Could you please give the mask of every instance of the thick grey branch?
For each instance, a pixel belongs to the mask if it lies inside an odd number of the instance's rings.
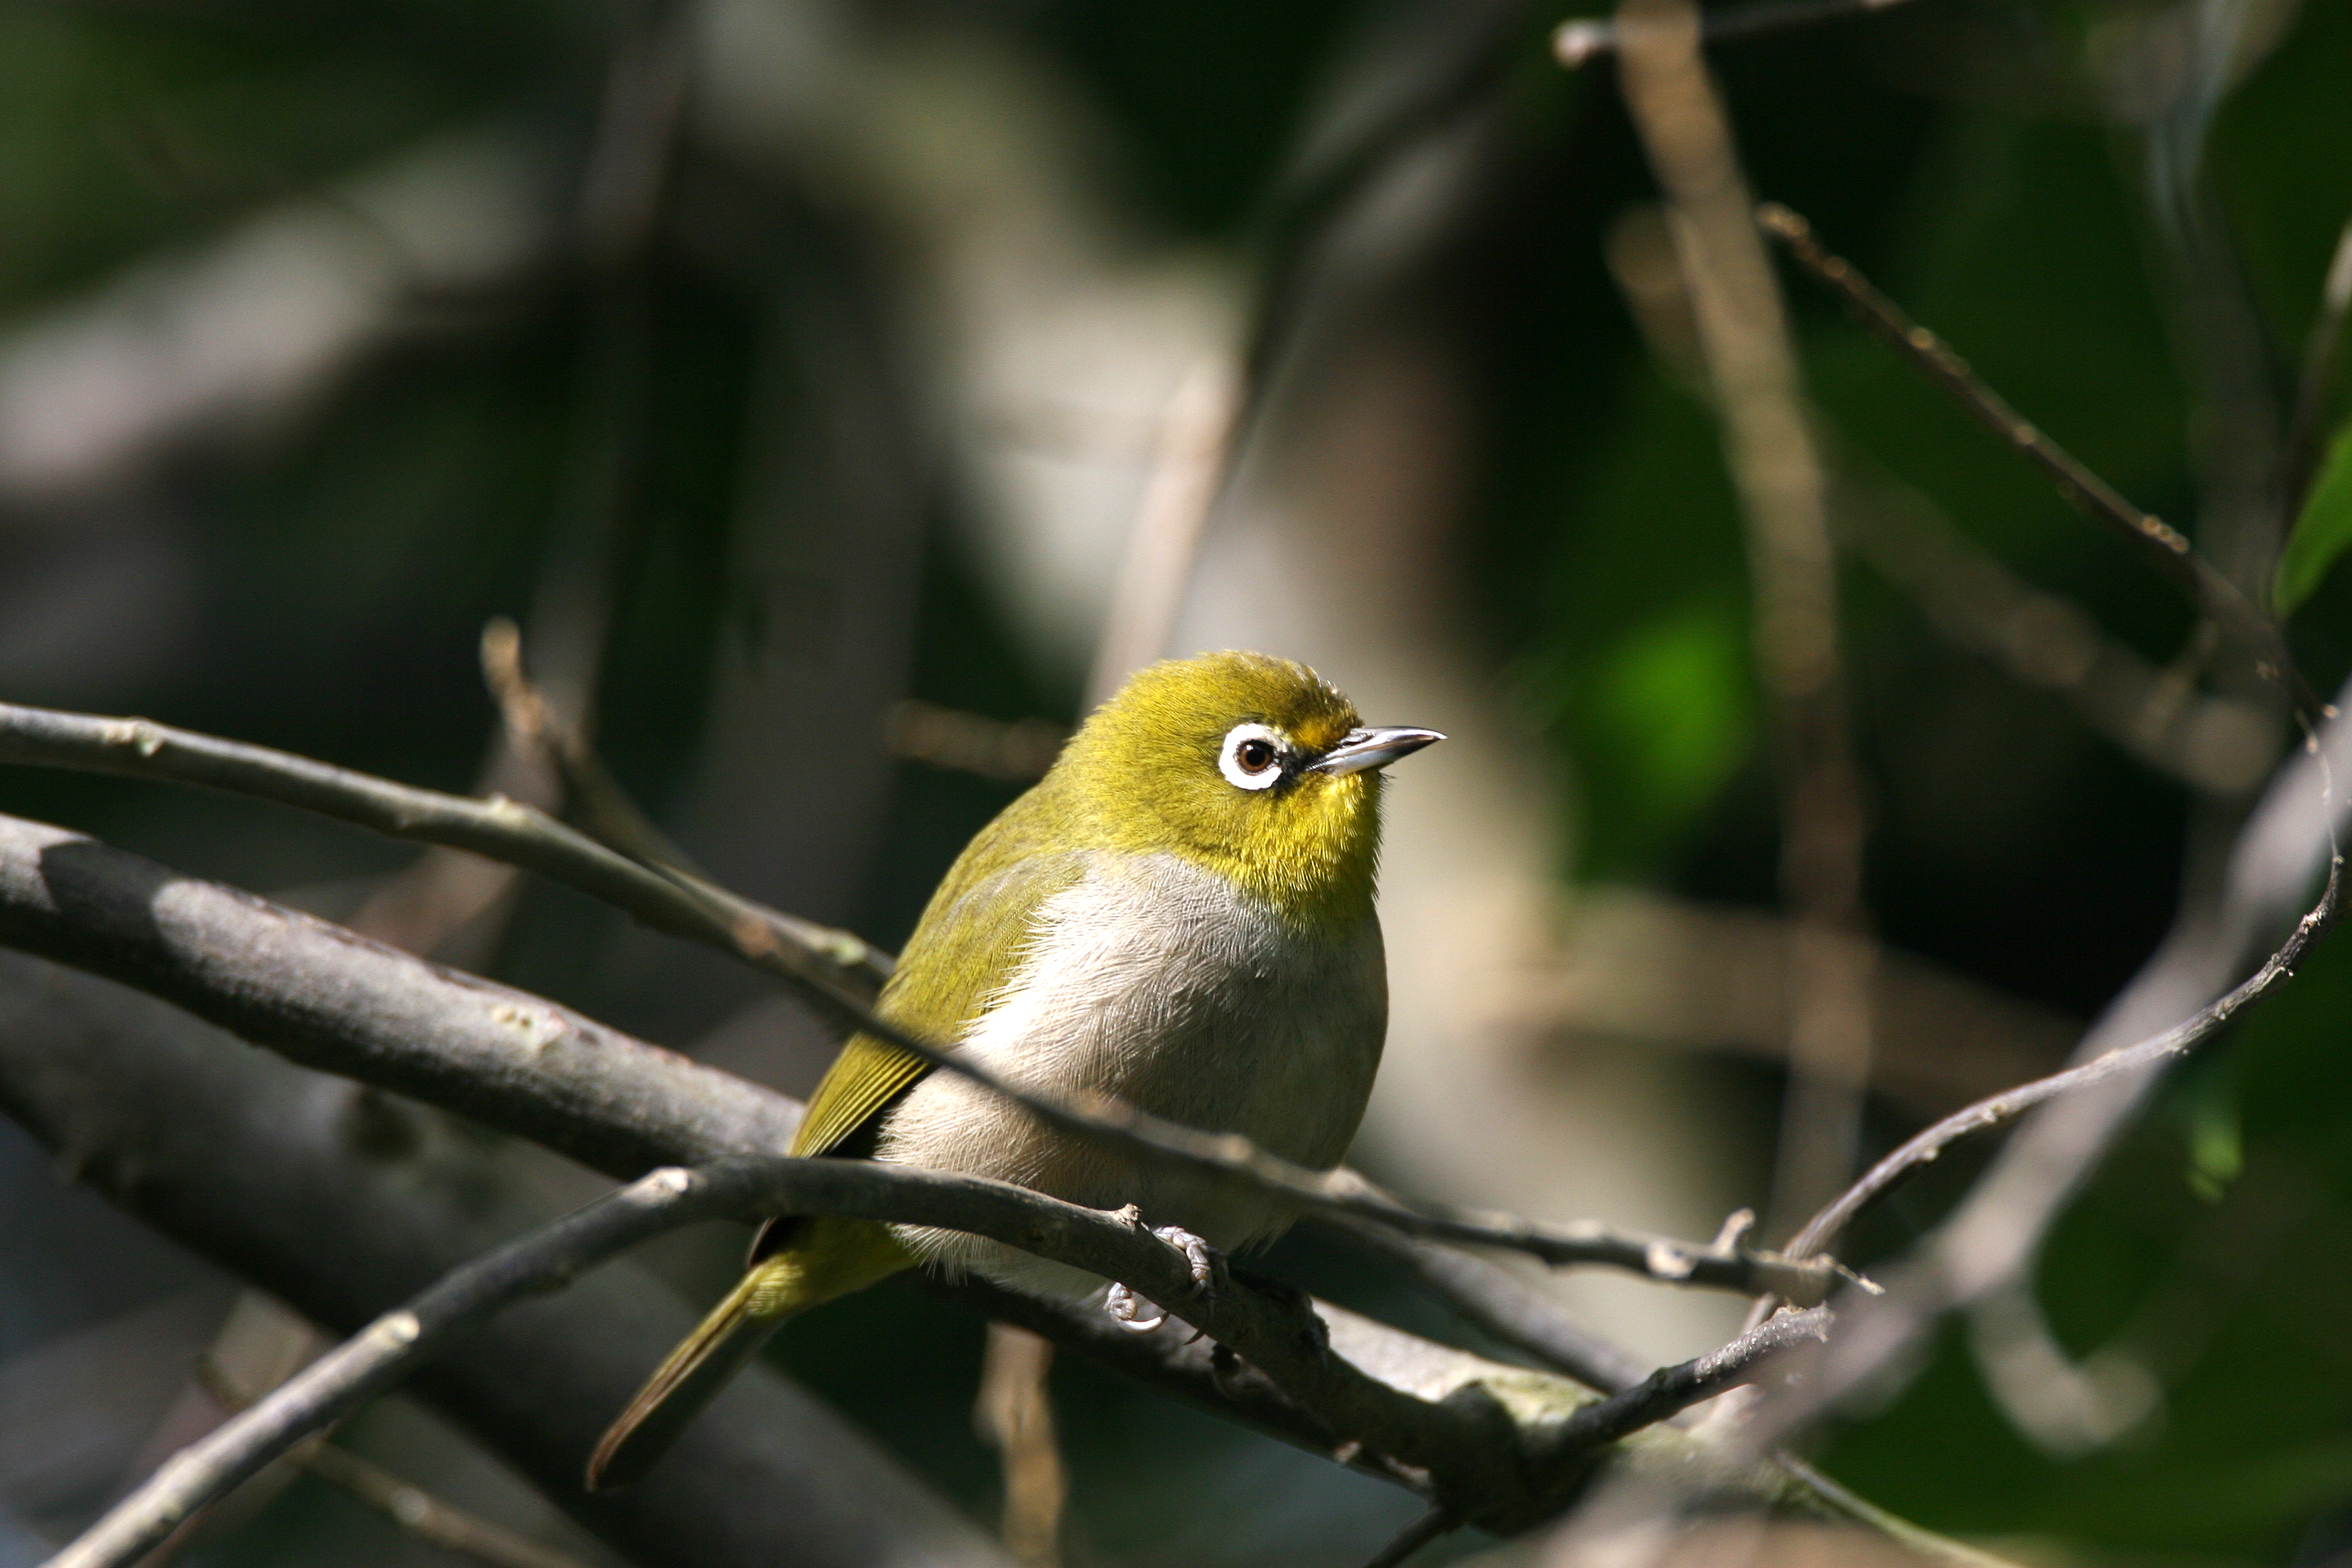
[[[324,921],[216,884],[181,877],[151,861],[59,828],[0,816],[0,942],[140,988],[301,1063],[400,1091],[532,1139],[607,1173],[631,1178],[657,1164],[786,1148],[800,1116],[796,1102],[628,1037],[538,997],[435,966]]]
[[[695,1170],[669,1166],[453,1272],[401,1308],[392,1310],[199,1443],[177,1455],[50,1563],[47,1568],[122,1568],[165,1538],[179,1522],[255,1474],[305,1436],[342,1418],[396,1383],[461,1330],[533,1292],[561,1287],[589,1268],[658,1234],[702,1220],[770,1209],[886,1217],[980,1232],[1064,1261],[1135,1280],[1179,1299],[1190,1279],[1183,1260],[1138,1225],[1002,1183],[861,1162],[741,1156]],[[1646,1405],[1609,1401],[1612,1417],[1595,1438],[1567,1437],[1572,1420],[1545,1444],[1549,1458],[1620,1438],[1734,1381],[1756,1357],[1749,1337],[1696,1363],[1659,1373],[1643,1387]],[[1285,1346],[1320,1347],[1328,1332],[1305,1304],[1229,1285],[1216,1300],[1184,1309],[1196,1321],[1221,1324],[1220,1340],[1252,1349],[1259,1361],[1291,1359]],[[1331,1425],[1344,1431],[1361,1412],[1340,1408]],[[1345,1364],[1326,1349],[1318,1355],[1328,1373]],[[1363,1391],[1365,1381],[1326,1378],[1328,1384]]]

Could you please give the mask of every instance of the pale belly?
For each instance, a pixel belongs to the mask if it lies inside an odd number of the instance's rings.
[[[1289,1161],[1320,1170],[1339,1162],[1360,1122],[1378,1064],[1386,1018],[1384,964],[1376,919],[1338,936],[1299,932],[1185,861],[1158,856],[1115,861],[1047,902],[1028,959],[959,1049],[1016,1083],[1062,1093],[1099,1090],[1152,1114],[1209,1131],[1236,1132]],[[1099,1209],[1135,1204],[1151,1226],[1180,1226],[1227,1249],[1266,1238],[1288,1225],[1289,1214],[1260,1194],[1053,1131],[971,1080],[935,1069],[883,1117],[877,1159],[992,1176]],[[929,1261],[1052,1293],[1079,1293],[1100,1281],[997,1244],[954,1233],[909,1228],[901,1234]]]

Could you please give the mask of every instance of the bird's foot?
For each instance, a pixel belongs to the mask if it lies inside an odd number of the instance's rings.
[[[1157,1227],[1151,1232],[1155,1237],[1185,1255],[1191,1273],[1194,1294],[1205,1300],[1213,1298],[1218,1279],[1224,1268],[1223,1255],[1206,1240],[1178,1226]]]
[[[1181,1226],[1154,1227],[1150,1234],[1184,1255],[1192,1279],[1192,1294],[1204,1300],[1213,1298],[1225,1264],[1223,1256],[1212,1244]],[[1129,1331],[1140,1333],[1154,1331],[1166,1321],[1166,1312],[1137,1294],[1124,1283],[1112,1283],[1103,1301],[1106,1311]],[[1136,1229],[1144,1228],[1140,1210],[1131,1204],[1118,1212],[1118,1217]]]

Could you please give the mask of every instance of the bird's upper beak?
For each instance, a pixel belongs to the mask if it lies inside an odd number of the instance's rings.
[[[1376,770],[1446,737],[1430,729],[1407,727],[1354,729],[1317,760],[1301,771],[1339,776]]]

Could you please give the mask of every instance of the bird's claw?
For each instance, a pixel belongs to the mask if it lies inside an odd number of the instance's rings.
[[[1124,1329],[1134,1333],[1148,1333],[1155,1331],[1166,1321],[1167,1314],[1137,1295],[1126,1284],[1114,1282],[1109,1287],[1104,1300],[1105,1310]],[[1148,1310],[1154,1314],[1147,1318],[1142,1315]]]
[[[1224,1262],[1222,1254],[1204,1239],[1179,1226],[1154,1227],[1150,1234],[1184,1255],[1192,1279],[1192,1293],[1204,1300],[1213,1298]],[[1151,1332],[1165,1323],[1168,1314],[1122,1283],[1112,1283],[1105,1296],[1104,1310],[1127,1331],[1139,1333]],[[1139,1230],[1143,1225],[1139,1209],[1131,1205],[1118,1212],[1118,1217]]]
[[[1213,1297],[1217,1279],[1223,1266],[1223,1256],[1206,1240],[1178,1226],[1154,1228],[1151,1235],[1184,1254],[1191,1272],[1194,1293],[1205,1300]]]

